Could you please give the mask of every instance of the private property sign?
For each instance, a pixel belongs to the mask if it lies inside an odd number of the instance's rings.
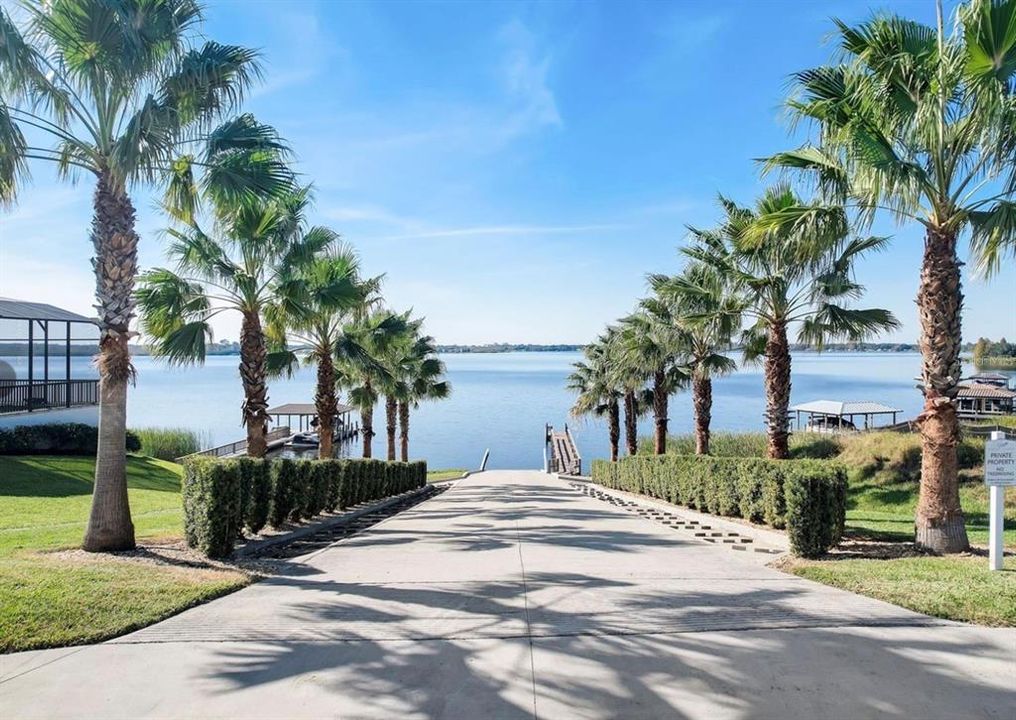
[[[1016,486],[1016,441],[994,439],[986,441],[985,460],[984,466],[985,470],[985,483],[990,486]]]

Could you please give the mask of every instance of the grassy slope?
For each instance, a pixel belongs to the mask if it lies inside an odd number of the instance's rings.
[[[427,475],[427,482],[437,482],[459,478],[466,471],[459,469],[444,469],[442,470],[437,470],[429,471]]]
[[[973,556],[953,556],[941,557],[919,556],[884,560],[873,559],[819,560],[815,561],[793,560],[784,569],[810,579],[883,600],[934,616],[995,626],[1016,626],[1016,558],[1006,558],[1004,571],[988,572],[986,558]]]
[[[76,558],[55,556],[44,551],[75,547],[83,536],[90,505],[94,461],[86,457],[0,457],[0,598],[0,652],[92,642],[132,630],[248,583],[244,574],[214,569],[181,568],[125,561],[103,556]],[[181,536],[180,466],[146,457],[130,457],[128,467],[129,494],[138,539],[151,540]]]

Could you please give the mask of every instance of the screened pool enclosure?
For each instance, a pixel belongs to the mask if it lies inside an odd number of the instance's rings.
[[[98,376],[91,359],[97,353],[99,332],[94,320],[48,304],[0,298],[0,414],[7,415],[98,405]]]

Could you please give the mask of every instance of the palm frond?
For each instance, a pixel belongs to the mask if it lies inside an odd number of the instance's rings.
[[[1009,200],[999,200],[986,210],[971,211],[968,216],[971,229],[970,245],[976,268],[979,274],[990,278],[1002,269],[1005,257],[1016,258],[1016,202]]]
[[[294,377],[300,366],[300,361],[298,355],[293,350],[287,349],[276,349],[268,352],[266,356],[266,369],[269,377],[276,378],[290,378]]]
[[[10,207],[16,198],[19,186],[29,178],[29,172],[26,155],[27,144],[20,127],[12,118],[3,100],[4,96],[0,95],[0,207]]]

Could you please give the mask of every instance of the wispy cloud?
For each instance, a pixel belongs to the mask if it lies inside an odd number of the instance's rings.
[[[548,84],[548,74],[551,63],[550,55],[540,49],[536,36],[519,20],[513,20],[502,28],[500,35],[505,47],[502,69],[508,95],[517,105],[510,128],[516,131],[547,126],[557,127],[563,125],[554,94]]]
[[[381,206],[372,204],[352,205],[330,206],[322,208],[319,212],[323,217],[336,222],[359,222],[376,223],[404,228],[409,228],[419,225],[418,221],[395,213]]]
[[[602,232],[623,229],[628,226],[620,224],[590,224],[586,225],[498,225],[435,229],[396,235],[381,236],[374,239],[383,240],[424,239],[493,236],[530,236],[585,233],[590,232]]]
[[[286,48],[273,53],[267,53],[265,82],[254,88],[250,94],[251,99],[260,99],[287,89],[306,85],[315,79],[327,68],[334,80],[335,75],[344,72],[349,66],[348,51],[338,43],[337,39],[326,34],[317,15],[309,12],[291,12],[280,13],[270,4],[264,7],[268,12],[265,16],[266,23],[270,22],[274,39],[273,43],[276,49]]]

